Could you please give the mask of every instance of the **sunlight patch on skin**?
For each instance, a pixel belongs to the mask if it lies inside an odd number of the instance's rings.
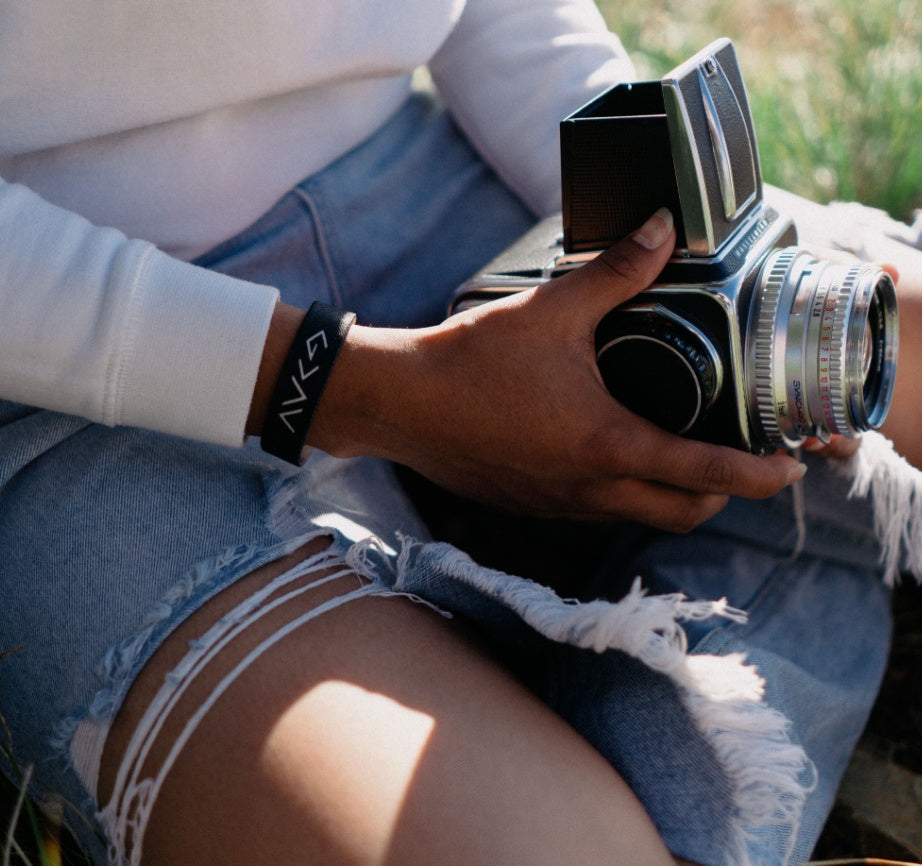
[[[286,795],[328,815],[330,820],[343,815],[342,802],[353,802],[367,818],[361,823],[366,831],[374,826],[367,839],[383,843],[394,838],[403,806],[436,728],[436,721],[431,715],[409,707],[390,697],[343,680],[329,680],[314,686],[288,708],[278,719],[265,741],[261,763]],[[360,846],[363,840],[353,839]],[[311,784],[312,779],[322,783]]]

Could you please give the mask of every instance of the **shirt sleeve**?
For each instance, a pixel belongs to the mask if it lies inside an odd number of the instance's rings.
[[[174,259],[147,242],[131,240],[115,230],[96,227],[71,212],[49,204],[26,187],[0,182],[0,398],[81,416],[104,424],[138,426],[219,444],[240,445],[269,323],[279,293],[273,288],[237,280]]]
[[[609,31],[593,0],[468,0],[457,24],[430,64],[433,79],[463,130],[486,159],[536,213],[543,216],[560,208],[559,122],[608,87],[635,77],[634,68],[619,39]]]

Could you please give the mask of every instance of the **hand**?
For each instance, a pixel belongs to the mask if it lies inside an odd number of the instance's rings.
[[[882,433],[890,439],[898,452],[917,468],[922,469],[922,414],[919,396],[922,391],[922,252],[902,244],[894,244],[890,251],[899,265],[888,263],[881,266],[895,280],[899,309],[899,343],[897,368],[893,397],[889,413],[881,429]]]
[[[823,456],[840,459],[848,458],[857,452],[861,444],[860,436],[851,438],[833,434],[828,442],[824,442],[816,438],[807,438],[802,445],[803,450]]]
[[[452,491],[535,514],[602,519],[628,518],[675,531],[689,530],[721,509],[730,495],[767,498],[803,475],[804,467],[786,454],[760,458],[731,448],[684,439],[666,432],[622,407],[604,388],[595,360],[594,333],[597,323],[610,310],[648,286],[660,272],[674,247],[675,237],[669,212],[660,212],[632,236],[572,273],[532,289],[468,311],[430,329],[406,331],[353,327],[319,407],[308,441],[338,455],[373,454],[404,463]]]

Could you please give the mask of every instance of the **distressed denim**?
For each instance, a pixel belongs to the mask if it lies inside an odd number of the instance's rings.
[[[612,526],[610,550],[600,552],[596,582],[601,600],[578,605],[535,583],[482,567],[451,546],[432,540],[389,465],[375,460],[336,460],[316,451],[300,470],[285,466],[251,446],[235,451],[137,430],[107,429],[78,419],[0,402],[1,649],[22,648],[0,662],[0,701],[20,763],[33,766],[36,794],[62,796],[76,807],[68,822],[98,863],[122,862],[125,828],[142,829],[159,781],[136,776],[129,754],[112,804],[95,803],[95,783],[104,736],[134,677],[179,622],[240,577],[322,532],[335,538],[327,561],[306,563],[307,574],[334,561],[364,578],[355,594],[404,592],[474,622],[498,649],[529,658],[528,685],[593,743],[633,787],[675,854],[705,864],[777,864],[805,857],[821,829],[841,773],[870,710],[885,663],[890,631],[888,600],[869,502],[848,498],[849,474],[813,459],[799,501],[791,491],[761,503],[737,501],[707,525],[685,537],[641,531],[642,543],[626,544],[639,528]],[[444,316],[452,289],[529,227],[534,217],[483,163],[433,100],[416,96],[373,138],[293,190],[248,230],[202,257],[198,264],[279,287],[285,301],[304,306],[316,299],[354,310],[365,325],[429,325]],[[271,602],[250,598],[221,628],[194,644],[141,725],[153,731],[177,694],[219,648]],[[296,575],[280,578],[280,593]]]

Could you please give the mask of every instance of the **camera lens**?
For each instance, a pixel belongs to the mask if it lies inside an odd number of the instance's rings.
[[[746,338],[750,416],[754,432],[767,444],[795,447],[811,436],[825,440],[835,433],[851,437],[882,425],[892,397],[897,351],[897,314],[895,288],[887,273],[866,264],[845,265],[817,259],[804,249],[791,247],[772,252],[759,272],[753,292]]]

